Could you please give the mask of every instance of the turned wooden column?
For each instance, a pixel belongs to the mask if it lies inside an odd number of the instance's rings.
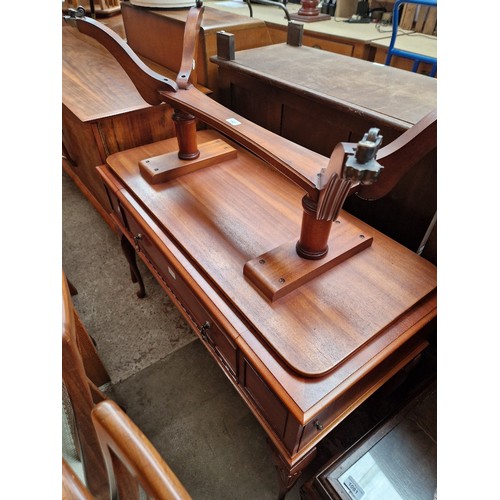
[[[175,110],[172,118],[174,123],[179,150],[178,155],[179,159],[186,160],[192,160],[198,158],[200,154],[197,144],[196,127],[196,123],[195,116],[180,110]]]
[[[297,254],[301,257],[314,260],[320,259],[326,255],[328,251],[328,241],[332,224],[332,220],[317,220],[316,216],[317,212],[317,203],[312,200],[307,194],[302,198],[303,214],[300,238],[296,245]]]
[[[301,7],[296,14],[290,14],[290,20],[296,20],[306,22],[310,22],[327,20],[331,19],[331,16],[327,14],[321,13],[319,7],[318,9],[319,0],[301,0]]]

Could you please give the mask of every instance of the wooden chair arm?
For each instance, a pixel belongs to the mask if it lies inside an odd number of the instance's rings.
[[[116,466],[112,458],[111,450],[132,477],[138,482],[148,495],[154,498],[187,500],[191,498],[179,480],[148,439],[115,402],[111,400],[107,400],[96,405],[92,411],[91,417],[95,427],[110,479],[110,483],[118,488],[124,477],[115,477],[116,472],[123,470]]]
[[[63,457],[62,462],[62,500],[94,500],[94,496],[90,492],[85,486],[77,475]]]

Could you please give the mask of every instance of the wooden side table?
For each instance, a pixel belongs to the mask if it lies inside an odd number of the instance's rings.
[[[361,235],[374,234],[373,244],[369,248],[275,301],[270,303],[246,278],[243,271],[246,262],[298,236],[300,232],[302,190],[249,151],[211,129],[197,133],[198,145],[222,139],[237,151],[237,156],[159,184],[149,184],[139,171],[139,161],[177,151],[177,143],[171,139],[113,154],[99,170],[113,205],[113,218],[123,235],[122,240],[129,259],[137,253],[187,320],[267,433],[280,478],[281,499],[314,457],[317,444],[359,405],[424,350],[427,345],[428,326],[436,316],[436,269],[430,263],[343,211],[336,227],[342,232],[342,223],[356,225]],[[290,150],[275,139],[276,154],[290,154]],[[296,153],[314,161],[319,155],[296,148]]]

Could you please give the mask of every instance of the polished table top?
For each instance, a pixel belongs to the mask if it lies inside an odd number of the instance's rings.
[[[275,302],[268,302],[242,274],[246,262],[288,241],[297,239],[300,232],[302,190],[242,148],[231,143],[238,151],[237,158],[185,175],[163,184],[151,185],[138,173],[138,161],[176,149],[176,141],[163,141],[110,156],[107,162],[120,180],[194,265],[215,287],[246,325],[240,333],[247,329],[257,332],[285,364],[300,376],[317,377],[342,369],[355,353],[359,360],[373,355],[375,350],[389,348],[394,340],[388,332],[415,309],[423,308],[432,314],[436,282],[436,269],[432,264],[346,213],[342,213],[341,222],[353,222],[360,232],[375,236],[372,246]],[[199,132],[199,143],[219,137],[215,131]]]

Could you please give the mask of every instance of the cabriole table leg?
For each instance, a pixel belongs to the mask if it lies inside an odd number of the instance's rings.
[[[136,295],[140,298],[146,297],[145,288],[141,274],[137,265],[135,249],[123,234],[121,237],[121,247],[124,254],[129,264],[131,273],[132,281],[139,283],[139,290]]]
[[[272,457],[278,473],[279,479],[279,487],[278,500],[283,500],[288,492],[294,485],[299,478],[305,468],[309,465],[316,455],[316,448],[313,448],[292,467],[287,463],[272,443],[268,439],[268,444],[272,451]]]

